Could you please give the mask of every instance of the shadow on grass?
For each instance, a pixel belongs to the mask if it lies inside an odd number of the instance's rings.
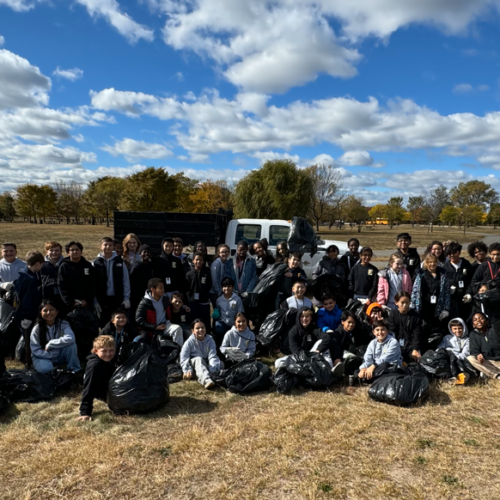
[[[0,413],[0,424],[5,424],[5,425],[9,424],[15,420],[19,417],[21,413],[20,411],[14,403],[11,403],[5,410]]]
[[[193,415],[209,413],[213,411],[218,407],[218,403],[204,399],[194,398],[190,396],[171,396],[169,402],[162,408],[149,414],[137,414],[136,417],[144,417],[148,419],[163,418],[168,415],[168,416],[173,417],[183,415]]]

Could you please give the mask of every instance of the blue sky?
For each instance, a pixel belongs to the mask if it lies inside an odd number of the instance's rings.
[[[389,196],[424,194],[442,183],[449,186],[479,177],[499,189],[500,151],[500,3],[496,0],[426,0],[401,2],[397,0],[287,0],[240,2],[236,0],[121,0],[0,0],[0,172],[0,191],[10,190],[25,182],[48,183],[73,180],[84,183],[104,175],[126,175],[149,166],[160,166],[200,179],[223,179],[234,182],[269,159],[290,158],[302,167],[315,163],[329,163],[340,169],[346,190],[363,197],[367,205],[385,201]]]

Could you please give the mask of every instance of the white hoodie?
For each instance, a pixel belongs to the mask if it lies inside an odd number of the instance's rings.
[[[447,350],[453,352],[456,358],[464,360],[470,355],[470,348],[469,344],[468,329],[464,321],[460,318],[455,318],[448,323],[448,328],[450,332],[450,335],[445,336],[441,343],[439,344],[438,349],[443,348]],[[461,337],[458,337],[451,332],[451,328],[450,323],[456,320],[460,321],[463,327],[463,333]]]
[[[0,282],[12,282],[16,280],[19,276],[19,272],[25,268],[26,268],[26,263],[18,258],[17,258],[11,263],[7,262],[4,258],[0,260]]]

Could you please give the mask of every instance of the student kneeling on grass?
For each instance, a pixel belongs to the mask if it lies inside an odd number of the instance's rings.
[[[215,330],[214,339],[217,345],[220,346],[226,332],[232,328],[238,313],[244,313],[244,307],[241,299],[237,294],[233,292],[234,288],[234,279],[226,277],[221,282],[223,294],[218,297],[216,303],[216,308],[219,312],[219,316],[216,320],[215,325]]]
[[[148,289],[144,297],[139,304],[136,314],[136,323],[143,332],[142,337],[142,342],[150,344],[155,334],[165,334],[180,346],[184,343],[183,335],[181,327],[173,324],[168,320],[166,312],[169,305],[169,301],[165,294],[163,281],[159,278],[152,278],[148,283]]]
[[[80,363],[78,357],[76,341],[75,336],[68,322],[58,318],[58,311],[56,302],[51,299],[43,300],[39,308],[39,316],[36,324],[31,332],[30,342],[31,354],[33,363],[35,370],[41,373],[46,373],[52,371],[57,365],[67,364],[67,370],[75,373],[81,370]]]
[[[244,360],[252,358],[255,354],[256,349],[255,336],[253,332],[248,327],[247,318],[243,312],[238,312],[235,317],[234,325],[225,335],[220,350],[226,357],[226,362],[233,363],[237,363]]]
[[[180,356],[180,362],[182,369],[184,379],[192,379],[194,375],[198,378],[198,382],[207,389],[214,387],[215,384],[211,378],[211,374],[219,372],[224,367],[217,355],[217,350],[215,342],[211,336],[206,334],[206,328],[204,323],[199,319],[195,319],[192,323],[192,335],[183,345]]]
[[[359,379],[369,381],[374,380],[374,373],[377,367],[383,363],[401,365],[403,361],[399,343],[393,336],[389,336],[388,328],[386,323],[382,321],[377,321],[373,323],[373,332],[375,339],[371,341],[364,356],[364,360],[360,367],[358,374]]]
[[[114,339],[108,335],[100,335],[94,340],[93,345],[92,354],[87,357],[87,364],[84,377],[84,382],[80,410],[80,416],[75,420],[84,421],[92,421],[93,402],[95,398],[106,402],[109,382],[115,370],[115,361],[116,345]]]
[[[455,318],[448,323],[448,327],[450,334],[445,336],[441,343],[439,344],[438,349],[445,349],[459,361],[459,368],[464,365],[460,364],[465,362],[470,354],[468,329],[464,321],[460,318]],[[456,381],[460,384],[466,383],[470,379],[470,374],[464,371],[463,376],[457,379],[457,377],[453,377],[448,381]]]
[[[293,355],[299,354],[304,351],[322,353],[333,368],[332,373],[337,377],[343,376],[344,372],[344,366],[341,360],[341,356],[339,347],[336,341],[327,333],[316,327],[313,321],[314,312],[309,308],[303,307],[297,312],[296,321],[296,325],[289,331],[289,341],[290,349]],[[289,355],[276,360],[275,365],[276,369],[287,366],[292,361]]]
[[[280,307],[283,309],[287,309],[294,308],[297,310],[303,307],[307,307],[312,308],[313,304],[309,298],[305,297],[305,295],[307,288],[307,283],[301,278],[294,280],[292,287],[292,296],[282,302]]]

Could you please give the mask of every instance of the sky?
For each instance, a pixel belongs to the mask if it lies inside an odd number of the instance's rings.
[[[43,184],[74,180],[83,184],[106,175],[126,176],[153,165],[200,180],[226,180],[232,184],[268,160],[289,158],[302,168],[316,163],[331,164],[341,171],[345,191],[362,197],[366,205],[385,202],[389,197],[424,195],[442,183],[448,187],[474,179],[483,180],[500,191],[500,0],[251,0],[0,0],[0,193],[28,182]]]

